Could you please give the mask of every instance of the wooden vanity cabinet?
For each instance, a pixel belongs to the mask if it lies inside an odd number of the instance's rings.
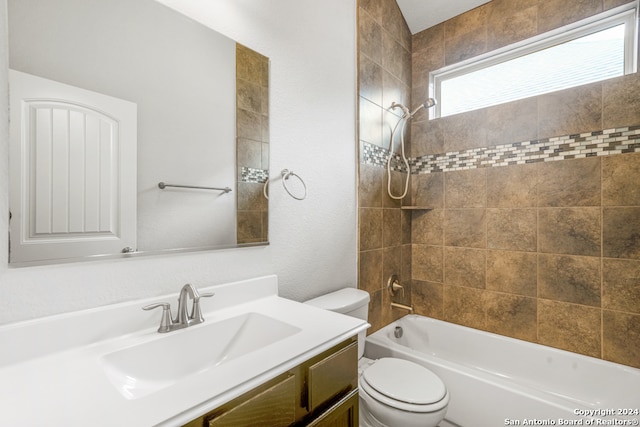
[[[308,426],[323,427],[358,427],[358,367],[357,338],[353,337],[302,363],[290,370],[210,412],[190,422],[182,427],[241,427],[245,426],[268,427]]]

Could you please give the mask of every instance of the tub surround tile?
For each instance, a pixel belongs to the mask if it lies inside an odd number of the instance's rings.
[[[412,247],[412,279],[438,283],[443,283],[444,263],[443,247],[420,245],[414,244]]]
[[[419,156],[432,155],[436,155],[444,153],[444,133],[441,120],[413,120],[410,122],[411,126],[411,155],[414,159]]]
[[[360,164],[359,175],[359,186],[358,190],[359,202],[359,207],[367,207],[382,208],[382,196],[383,186],[384,170],[373,166],[369,164]]]
[[[538,254],[538,297],[546,299],[599,307],[601,303],[601,262],[599,258]]]
[[[401,263],[401,277],[403,277],[405,281],[411,280],[413,276],[412,271],[412,244],[406,244],[401,247],[401,252],[402,256]]]
[[[383,69],[382,72],[382,101],[380,105],[383,109],[389,109],[394,102],[406,105],[410,103],[410,89],[407,84],[402,82],[399,78],[395,76],[390,72]],[[387,141],[390,136],[390,130],[385,134]],[[407,154],[409,154],[410,150],[406,150]],[[395,121],[392,125],[395,126]]]
[[[537,198],[537,165],[533,164],[498,168],[487,168],[487,207],[494,208],[522,208],[535,207]]]
[[[603,261],[603,286],[602,307],[605,309],[623,311],[640,315],[640,261],[634,260],[611,259],[605,258]]]
[[[485,126],[486,118],[486,109],[481,109],[466,113],[462,115],[456,115],[445,117],[440,119],[444,135],[444,146],[445,152],[453,152],[485,147],[487,146],[487,138]]]
[[[391,248],[387,248],[383,249],[383,267],[381,285],[381,289],[386,290],[386,287],[388,279],[391,275],[397,275],[400,283],[410,282],[411,277],[404,276],[402,266],[402,252],[401,247],[395,247]]]
[[[413,203],[418,206],[425,206],[433,208],[444,208],[444,174],[440,173],[436,173],[434,174],[426,174],[414,176],[412,182]]]
[[[536,326],[537,318],[537,304],[535,298],[493,292],[489,292],[485,294],[486,302],[486,310],[487,314],[486,327],[487,331],[511,337],[533,342],[537,342],[537,330]]]
[[[600,158],[594,157],[586,159],[576,159],[559,162],[549,162],[541,163],[538,167],[538,206],[544,207],[585,206],[599,206],[601,202],[601,169]]]
[[[486,198],[487,193],[486,186],[486,170],[482,169],[477,169],[473,170],[457,171],[444,174],[445,180],[445,208],[480,208],[486,206]]]
[[[529,37],[623,3],[629,0],[579,0],[576,4],[555,0],[497,0],[412,36],[397,14],[393,0],[363,0],[359,3],[361,112],[360,171],[360,208],[377,208],[382,220],[373,227],[380,237],[380,248],[359,252],[359,286],[372,289],[371,332],[406,313],[389,307],[391,300],[383,288],[389,271],[398,269],[403,282],[411,282],[410,299],[416,313],[638,367],[640,339],[639,242],[634,225],[640,223],[640,85],[638,73],[431,121],[422,110],[410,123],[407,140],[411,166],[411,195],[402,204],[428,206],[434,210],[388,213],[402,205],[386,196],[386,165],[391,127],[397,122],[397,115],[386,111],[393,101],[412,106],[428,94],[428,73],[454,61]],[[397,154],[392,155],[392,187],[395,194],[401,193],[406,170]]]
[[[380,248],[379,250],[365,251],[361,251],[359,254],[359,288],[364,290],[372,294],[382,289],[383,277],[383,252]]]
[[[497,249],[523,251],[536,251],[537,243],[537,222],[535,209],[486,209],[487,223],[487,248],[492,249]]]
[[[449,209],[446,211],[444,224],[445,236],[445,246],[456,246],[474,248],[486,248],[487,235],[486,230],[486,220],[485,209],[477,208],[479,209]]]
[[[613,311],[603,310],[603,359],[637,368],[640,368],[640,315],[624,313]]]
[[[383,67],[405,84],[409,84],[411,79],[411,53],[406,49],[392,36],[387,31],[383,31],[382,36],[382,47],[383,51],[382,62]]]
[[[382,132],[383,127],[382,116],[382,112],[379,106],[364,98],[360,98],[359,107],[359,137],[361,140],[380,147],[383,147]]]
[[[614,128],[624,126],[630,123],[637,123],[638,115],[638,111],[640,111],[640,80],[636,73],[616,78],[603,81],[603,128]]]
[[[360,55],[365,55],[378,64],[382,64],[382,28],[370,14],[362,8],[359,8],[358,17],[358,47]]]
[[[402,243],[402,212],[398,209],[383,209],[383,247],[396,246],[400,246]]]
[[[624,207],[616,208],[612,207],[603,209],[603,213],[604,217],[603,222],[603,253],[605,257],[640,259],[640,207]]]
[[[445,266],[444,271],[445,285],[461,286],[477,288],[485,288],[486,274],[486,251],[482,250],[450,247],[444,248],[444,262]]]
[[[378,105],[382,105],[383,93],[382,89],[383,85],[383,70],[381,66],[370,59],[367,56],[361,55],[359,59],[359,86],[360,96]]]
[[[386,319],[382,314],[383,306],[383,291],[379,290],[375,292],[369,292],[370,296],[370,300],[368,310],[368,322],[372,325],[367,331],[367,335],[371,334],[388,324],[390,319]]]
[[[432,145],[431,152],[420,153],[409,159],[411,174],[426,174],[484,168],[492,168],[539,163],[556,162],[562,160],[582,159],[640,152],[640,129],[638,125],[579,133],[490,146],[489,145],[471,144],[472,148],[465,148],[444,152],[434,144],[440,144],[438,134],[432,134],[428,140],[420,135],[428,130],[433,124],[425,125],[427,130],[422,129],[423,124],[416,128],[420,139],[418,143]],[[376,164],[385,168],[388,155],[388,142],[387,149],[380,147],[370,147],[365,143],[362,162]],[[393,167],[398,170],[406,169],[399,161],[399,155],[392,160]],[[445,118],[432,121],[440,124],[440,129],[447,125],[447,119],[451,121],[455,119]],[[455,131],[447,130],[442,137],[446,139]],[[462,122],[461,127],[469,126],[457,116],[450,116]],[[456,141],[457,144],[464,145],[464,141]]]
[[[533,0],[522,0],[517,2],[517,6],[505,1],[496,1],[489,13],[487,25],[488,37],[487,42],[489,51],[529,38],[537,34],[537,1]]]
[[[423,211],[414,211],[412,214],[412,242],[415,243],[439,246],[442,246],[444,242],[444,210],[440,209],[433,209],[435,210]]]
[[[622,156],[610,156],[602,159],[602,203],[606,206],[640,206],[640,173],[640,153],[635,153]]]
[[[454,286],[444,286],[444,320],[454,323],[478,329],[486,330],[485,291],[480,289]]]
[[[560,302],[538,299],[538,343],[594,357],[601,358],[601,310],[596,308]]]
[[[413,280],[411,289],[412,293],[412,303],[416,314],[422,315],[442,320],[444,317],[444,291],[443,284],[416,280]]]
[[[538,210],[538,251],[545,253],[568,254],[591,256],[600,256],[601,250],[601,231],[600,208],[546,208]]]
[[[489,250],[487,253],[486,289],[491,290],[531,297],[537,297],[537,256],[535,253],[502,251]]]
[[[538,7],[538,33],[542,33],[602,12],[602,0],[581,0],[569,2],[562,0],[547,0],[540,3]]]
[[[360,251],[382,248],[383,244],[383,210],[374,208],[360,208],[359,221],[360,225]]]
[[[403,245],[411,245],[412,241],[411,242],[412,234],[412,214],[411,210],[405,210],[401,212],[401,232],[402,236],[401,237],[401,241]]]

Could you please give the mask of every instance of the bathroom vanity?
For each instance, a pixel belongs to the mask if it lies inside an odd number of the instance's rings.
[[[139,426],[237,426],[265,418],[259,425],[345,425],[357,425],[357,334],[368,327],[367,322],[277,297],[277,276],[268,276],[206,288],[195,284],[200,292],[214,292],[215,296],[201,300],[203,323],[166,333],[157,333],[161,315],[159,311],[142,311],[142,306],[170,302],[174,313],[180,283],[175,294],[7,325],[0,327],[0,425],[23,426],[45,425],[92,426],[134,425]]]
[[[235,427],[243,425],[256,425],[278,427],[297,425],[358,427],[358,372],[357,339],[351,338],[289,370],[285,373],[224,405],[188,423],[183,427]]]

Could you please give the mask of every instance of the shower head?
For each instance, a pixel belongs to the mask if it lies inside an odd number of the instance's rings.
[[[426,109],[433,107],[437,105],[437,101],[433,98],[428,98],[424,104],[423,103],[424,108],[428,108]]]
[[[424,108],[428,109],[435,106],[438,102],[436,100],[432,98],[428,98],[425,102],[417,107],[410,113],[410,117],[413,117],[420,109]]]

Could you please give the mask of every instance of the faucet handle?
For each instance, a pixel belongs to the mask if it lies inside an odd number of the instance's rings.
[[[190,318],[192,324],[196,324],[204,322],[204,319],[201,311],[200,302],[200,298],[214,297],[215,293],[211,292],[209,293],[201,293],[194,299],[192,311]]]
[[[162,333],[168,332],[171,330],[171,326],[173,326],[173,321],[171,317],[170,304],[166,302],[152,304],[142,307],[143,310],[151,310],[162,306],[163,310],[160,325],[157,332]]]

